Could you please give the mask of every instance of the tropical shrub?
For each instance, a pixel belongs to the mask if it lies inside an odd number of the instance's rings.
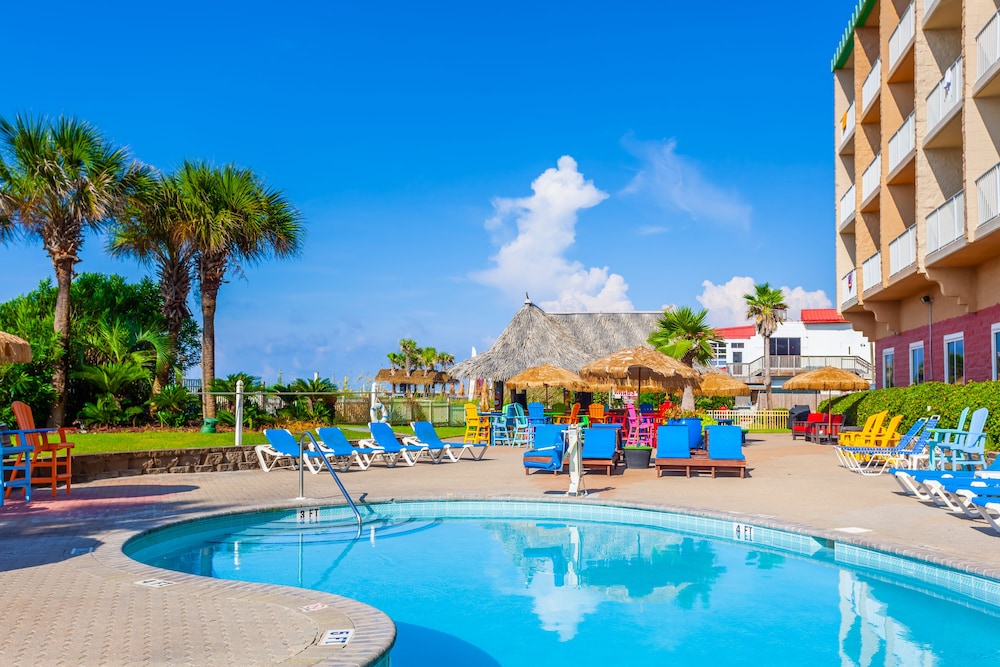
[[[159,393],[153,395],[149,403],[161,425],[171,427],[178,427],[186,425],[197,418],[200,407],[199,398],[182,385],[172,385],[162,389]]]

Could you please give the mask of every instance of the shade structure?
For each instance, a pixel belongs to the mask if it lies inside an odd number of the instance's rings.
[[[29,363],[32,359],[30,344],[26,341],[12,334],[0,331],[0,363]]]
[[[698,395],[707,396],[728,396],[749,395],[751,392],[750,387],[745,383],[727,374],[718,372],[710,372],[702,375],[700,385],[694,388],[694,393]]]
[[[584,366],[579,375],[597,388],[612,386],[621,387],[635,387],[640,391],[644,388],[651,390],[672,391],[688,385],[698,385],[699,374],[694,369],[667,355],[643,346],[639,346],[618,351],[596,360]]]
[[[549,364],[544,364],[526,370],[508,379],[506,385],[514,388],[545,387],[557,387],[575,391],[586,391],[590,389],[590,385],[577,374],[563,368]]]
[[[855,391],[866,390],[870,388],[870,383],[853,372],[830,366],[803,372],[796,375],[782,385],[782,389],[793,390],[838,391]]]

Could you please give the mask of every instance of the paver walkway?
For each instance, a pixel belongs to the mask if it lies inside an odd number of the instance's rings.
[[[302,504],[339,504],[343,501],[329,477],[306,475],[306,502],[297,503],[297,473],[251,471],[132,477],[75,485],[71,494],[53,498],[39,488],[30,504],[12,500],[0,510],[0,585],[4,598],[4,632],[0,634],[0,665],[271,664],[359,664],[375,656],[392,636],[392,623],[380,612],[335,596],[290,588],[214,580],[160,570],[136,563],[121,553],[121,544],[135,533],[163,524],[213,513]],[[986,526],[902,496],[891,477],[864,478],[838,467],[831,447],[793,441],[788,434],[753,437],[746,448],[750,478],[656,477],[653,469],[584,477],[589,497],[569,502],[612,502],[686,510],[718,516],[741,515],[749,522],[800,530],[842,541],[863,543],[1000,578],[1000,538]],[[353,498],[368,502],[423,498],[555,498],[568,487],[568,477],[541,473],[524,476],[518,448],[492,448],[485,460],[387,469],[377,466],[341,476]],[[358,626],[348,649],[321,648],[316,641],[324,629],[352,626]],[[313,613],[299,608],[318,602],[332,605]],[[862,533],[842,533],[842,528],[865,529]],[[157,581],[171,581],[170,586],[156,587]]]

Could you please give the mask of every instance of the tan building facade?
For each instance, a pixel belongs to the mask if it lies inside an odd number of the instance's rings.
[[[860,0],[833,59],[835,144],[837,304],[843,316],[875,343],[876,386],[904,386],[930,380],[956,383],[997,379],[1000,338],[1000,11],[1000,0]]]

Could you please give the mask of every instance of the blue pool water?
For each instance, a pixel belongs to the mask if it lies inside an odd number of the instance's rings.
[[[577,505],[565,511],[555,504],[413,504],[370,506],[361,540],[340,507],[228,517],[185,524],[133,540],[125,551],[142,562],[193,574],[306,587],[354,598],[385,611],[397,625],[398,639],[392,654],[393,667],[425,666],[626,665],[638,667],[667,664],[746,665],[965,665],[996,664],[1000,658],[997,609],[934,585],[838,564],[834,548],[811,538],[719,521],[669,515],[686,531],[642,524],[643,518],[663,515]],[[461,507],[460,517],[448,518],[450,506]]]

